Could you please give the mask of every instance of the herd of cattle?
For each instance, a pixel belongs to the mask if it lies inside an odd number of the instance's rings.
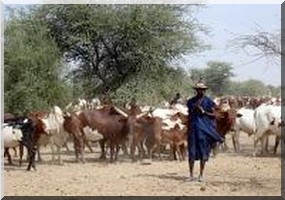
[[[30,112],[27,116],[16,116],[10,113],[4,113],[4,123],[2,137],[4,140],[4,156],[7,156],[9,164],[13,163],[9,152],[9,148],[14,148],[15,154],[19,146],[20,158],[19,163],[21,167],[24,147],[27,149],[28,171],[32,168],[36,169],[35,164],[36,154],[41,161],[40,151],[40,147],[50,145],[52,153],[52,162],[55,163],[55,155],[58,155],[58,162],[62,164],[61,155],[61,148],[64,147],[69,150],[67,143],[73,140],[76,161],[81,162],[85,162],[84,153],[87,146],[93,153],[92,143],[99,142],[101,150],[101,159],[106,159],[106,152],[110,151],[110,161],[112,162],[118,159],[119,150],[122,149],[124,155],[129,155],[134,160],[147,157],[151,159],[155,156],[161,159],[161,153],[170,152],[170,157],[176,160],[184,160],[187,153],[187,131],[191,124],[188,124],[188,111],[186,103],[179,103],[170,105],[166,102],[164,106],[159,108],[155,108],[151,106],[140,106],[134,103],[130,103],[120,107],[110,102],[102,102],[97,98],[88,102],[83,99],[79,99],[75,102],[71,103],[62,110],[62,109],[55,105],[49,112],[45,111]],[[214,111],[216,118],[217,130],[224,138],[227,133],[231,133],[235,151],[240,151],[239,136],[241,131],[254,136],[254,141],[253,156],[256,156],[258,142],[261,142],[263,154],[267,153],[268,145],[268,137],[271,133],[276,136],[276,143],[274,149],[275,154],[281,137],[281,129],[284,125],[284,121],[281,116],[281,108],[283,104],[280,98],[225,97],[218,97],[214,99],[217,106]],[[170,151],[166,151],[167,147],[170,147]],[[212,148],[216,150],[219,145]],[[223,146],[228,146],[224,142]]]

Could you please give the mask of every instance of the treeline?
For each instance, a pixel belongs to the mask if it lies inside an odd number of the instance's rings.
[[[281,86],[277,87],[272,85],[267,85],[262,82],[258,80],[252,79],[245,81],[234,81],[230,79],[236,75],[232,72],[233,68],[231,63],[223,62],[207,62],[207,67],[203,69],[191,69],[190,72],[192,80],[196,80],[200,77],[204,77],[204,81],[205,80],[209,87],[209,93],[213,96],[231,95],[238,96],[252,96],[256,97],[269,96],[275,96],[273,97],[281,96]]]
[[[198,37],[198,33],[207,31],[194,16],[194,11],[201,6],[185,5],[79,5],[38,5],[23,9],[12,9],[7,14],[4,25],[4,102],[5,112],[20,114],[26,113],[32,110],[42,110],[54,105],[65,106],[71,101],[79,97],[90,99],[102,95],[108,95],[116,101],[121,102],[127,101],[134,97],[140,102],[146,104],[157,104],[165,100],[170,100],[178,91],[184,96],[191,96],[193,92],[191,86],[202,74],[211,88],[209,92],[213,94],[223,94],[237,92],[262,95],[254,86],[255,94],[243,83],[230,82],[232,68],[227,69],[228,63],[218,62],[208,62],[209,69],[204,70],[193,70],[190,74],[181,68],[173,66],[174,61],[180,60],[181,56],[198,53],[208,48]],[[228,70],[226,75],[221,75],[222,70]],[[277,88],[271,87],[273,96]]]

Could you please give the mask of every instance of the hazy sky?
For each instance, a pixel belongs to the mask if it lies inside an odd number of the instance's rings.
[[[203,54],[198,57],[187,57],[183,63],[184,68],[191,68],[195,67],[200,68],[205,66],[208,61],[223,61],[232,63],[234,68],[234,72],[237,76],[233,80],[246,80],[252,78],[264,81],[266,84],[281,85],[281,63],[274,63],[265,59],[257,62],[252,62],[254,58],[248,55],[242,50],[233,52],[233,49],[226,48],[230,40],[237,34],[251,34],[260,26],[265,31],[274,32],[281,28],[281,5],[244,5],[224,5],[217,4],[215,5],[207,5],[207,7],[198,11],[198,19],[204,24],[211,29],[212,33],[211,36],[203,37],[203,40],[208,44],[212,45],[212,50],[204,52]]]
[[[197,14],[198,19],[211,30],[211,36],[201,36],[206,43],[211,45],[212,49],[194,57],[186,57],[181,63],[184,68],[189,69],[194,67],[199,68],[205,67],[208,61],[223,61],[233,63],[234,72],[236,76],[233,80],[246,80],[251,78],[261,80],[267,84],[271,84],[276,86],[281,84],[281,64],[275,64],[266,60],[262,60],[255,62],[251,62],[254,58],[245,54],[242,50],[234,52],[226,47],[234,36],[234,34],[247,34],[254,33],[254,31],[257,27],[257,23],[264,31],[274,32],[281,28],[281,5],[266,5],[258,4],[254,5],[246,4],[241,5],[233,4],[226,5],[224,4],[211,4],[200,10]],[[14,4],[14,7],[19,7]]]

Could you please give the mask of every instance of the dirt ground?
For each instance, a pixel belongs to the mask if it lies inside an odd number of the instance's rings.
[[[246,134],[241,134],[241,154],[234,153],[230,137],[226,138],[229,146],[229,151],[219,153],[216,158],[211,158],[206,168],[205,183],[191,182],[186,182],[185,179],[188,175],[188,166],[187,161],[180,162],[167,159],[159,160],[132,163],[128,158],[118,157],[121,159],[115,164],[109,164],[107,161],[103,162],[98,160],[100,151],[99,148],[95,148],[96,153],[90,153],[86,148],[86,153],[87,163],[83,164],[74,163],[74,153],[67,154],[64,149],[62,157],[64,161],[63,165],[50,165],[51,157],[49,147],[42,149],[44,162],[41,164],[37,164],[37,171],[25,172],[25,165],[20,168],[17,166],[10,166],[6,165],[7,161],[5,158],[4,173],[4,195],[27,196],[25,195],[38,196],[95,196],[99,195],[107,196],[112,195],[145,196],[150,195],[154,196],[158,195],[165,196],[229,196],[281,196],[281,170],[280,147],[277,156],[260,157],[252,158],[253,141]],[[198,162],[195,167],[196,177],[198,174]],[[270,151],[273,147],[273,137],[271,141]],[[15,158],[13,163],[18,164],[17,158]],[[14,151],[10,150],[12,156]]]

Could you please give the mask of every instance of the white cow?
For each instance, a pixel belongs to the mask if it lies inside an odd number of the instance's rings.
[[[22,139],[23,135],[22,131],[20,129],[14,128],[13,127],[6,124],[5,123],[2,129],[2,140],[4,145],[5,153],[4,151],[4,156],[7,155],[8,157],[9,164],[13,164],[12,163],[11,157],[9,153],[9,148],[14,148],[19,146]]]
[[[273,134],[277,136],[279,139],[281,136],[281,126],[282,122],[281,117],[281,106],[267,105],[262,105],[256,109],[254,115],[257,129],[255,134],[254,141],[254,149],[253,156],[256,156],[257,148],[257,143],[260,139],[262,146],[262,153],[264,153],[265,147],[265,143],[269,134]]]
[[[237,115],[235,123],[233,129],[234,130],[232,136],[233,143],[235,151],[240,151],[240,142],[239,144],[240,131],[247,133],[249,136],[253,135],[256,131],[256,125],[254,115],[254,110],[246,108],[242,108],[237,111]]]
[[[179,112],[185,115],[188,115],[188,110],[187,106],[183,104],[178,103],[174,105],[173,108],[174,110]]]
[[[52,162],[53,164],[55,160],[54,158],[55,152],[54,147],[55,145],[57,149],[58,161],[61,165],[63,163],[62,162],[60,154],[61,147],[67,142],[69,135],[64,129],[63,126],[64,119],[62,110],[57,106],[54,106],[51,111],[47,116],[46,118],[40,119],[41,120],[42,120],[46,127],[45,132],[49,134],[43,135],[41,139],[42,140],[48,140],[49,143],[51,148],[52,154]]]
[[[14,128],[11,126],[6,125],[8,124],[4,124],[4,126],[2,130],[2,139],[4,142],[4,148],[13,148],[19,146],[19,142],[20,142],[23,136],[22,131],[20,129]]]
[[[152,113],[153,116],[155,117],[159,117],[163,119],[165,119],[169,118],[179,112],[180,111],[166,108],[156,108]]]

